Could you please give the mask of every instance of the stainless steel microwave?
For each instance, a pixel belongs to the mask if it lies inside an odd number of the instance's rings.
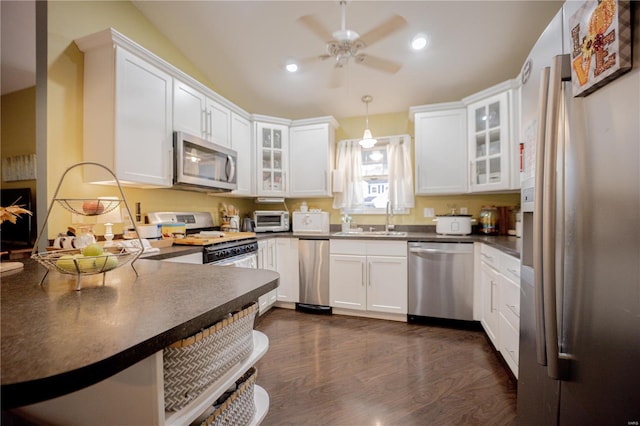
[[[173,184],[174,188],[210,192],[228,192],[237,188],[237,177],[236,173],[237,155],[236,151],[213,143],[187,133],[178,131],[174,133],[174,175]]]
[[[285,232],[289,231],[290,223],[289,216],[289,212],[285,211],[275,211],[264,210],[260,211],[254,211],[254,232]]]

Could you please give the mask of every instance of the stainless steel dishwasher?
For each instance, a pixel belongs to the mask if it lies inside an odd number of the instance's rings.
[[[300,302],[296,304],[296,310],[314,313],[331,314],[333,309],[330,307],[329,290],[329,239],[306,239],[301,237],[298,242],[299,256],[299,296]]]
[[[408,299],[408,318],[410,322],[418,320],[422,317],[429,317],[473,321],[473,243],[443,243],[409,242],[408,247],[409,252],[408,267],[409,284]]]

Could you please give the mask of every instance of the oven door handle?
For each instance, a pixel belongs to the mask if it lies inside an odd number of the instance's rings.
[[[236,266],[236,264],[241,263],[249,259],[253,258],[253,260],[251,268],[257,268],[257,254],[254,252],[250,253],[225,259],[214,262],[208,263],[208,265],[219,266]]]

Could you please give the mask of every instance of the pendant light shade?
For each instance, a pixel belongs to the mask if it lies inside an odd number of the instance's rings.
[[[358,143],[364,148],[370,148],[374,146],[377,142],[377,140],[373,138],[372,134],[369,128],[368,119],[368,103],[372,101],[372,97],[369,95],[364,95],[361,100],[365,103],[366,107],[366,127],[364,131],[362,140]]]

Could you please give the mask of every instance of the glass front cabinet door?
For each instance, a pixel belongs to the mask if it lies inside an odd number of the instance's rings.
[[[470,192],[492,191],[509,188],[509,130],[508,93],[505,92],[467,106],[468,108],[469,150],[470,168]]]
[[[261,123],[256,123],[257,157],[259,166],[258,177],[258,195],[265,196],[284,196],[286,193],[286,173],[288,160],[287,156],[288,150],[288,127],[281,125]]]

